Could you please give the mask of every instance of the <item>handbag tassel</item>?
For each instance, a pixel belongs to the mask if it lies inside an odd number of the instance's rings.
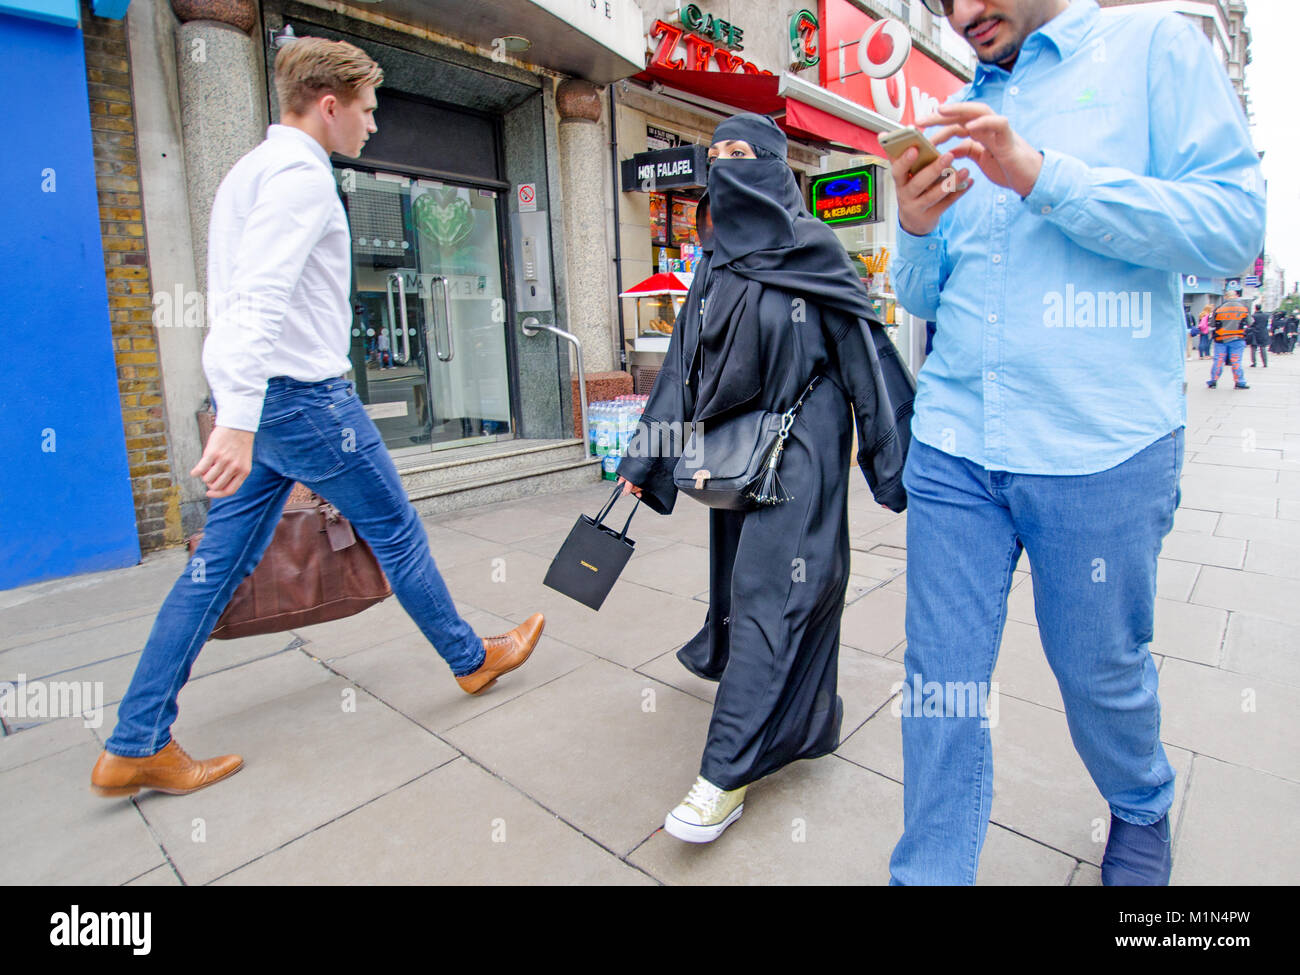
[[[764,467],[763,473],[749,492],[749,497],[759,505],[774,506],[792,500],[793,496],[786,492],[777,472],[777,467],[784,448],[785,435],[781,436]]]

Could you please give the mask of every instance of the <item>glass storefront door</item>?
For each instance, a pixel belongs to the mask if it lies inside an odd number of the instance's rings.
[[[510,384],[506,339],[507,314],[501,258],[498,193],[493,190],[381,172],[337,168],[336,179],[348,213],[353,238],[354,284],[351,355],[358,392],[391,451],[418,452],[512,436]]]

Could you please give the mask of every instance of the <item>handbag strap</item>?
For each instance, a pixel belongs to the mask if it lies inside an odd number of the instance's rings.
[[[818,374],[814,376],[804,389],[797,400],[784,414],[786,418],[785,426],[787,430],[807,397],[819,383],[822,377]],[[796,344],[799,351],[792,359],[788,376],[793,376],[802,358],[803,342],[798,326],[795,325]]]

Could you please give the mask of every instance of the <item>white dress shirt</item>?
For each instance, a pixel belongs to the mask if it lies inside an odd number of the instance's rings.
[[[266,140],[239,160],[222,181],[215,197],[209,231],[208,284],[208,335],[203,350],[203,367],[213,394],[218,426],[257,431],[268,378],[280,375],[313,382],[337,377],[349,371],[351,259],[350,232],[327,152],[312,136],[292,126],[270,125]]]

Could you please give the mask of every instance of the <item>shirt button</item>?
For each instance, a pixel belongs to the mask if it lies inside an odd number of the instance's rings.
[[[1011,86],[1008,91],[1009,94],[1013,96],[1018,96],[1020,90],[1018,86]]]
[[[1007,198],[1005,194],[999,194],[996,199],[999,204],[1005,203]]]
[[[1113,235],[1109,233],[1103,236],[1103,241],[1108,242],[1113,239]]]
[[[992,257],[992,263],[996,264],[1000,264],[1002,259],[1000,254],[994,254]]]
[[[932,251],[936,249],[937,248],[937,244],[932,242],[928,245],[928,249]]]
[[[990,313],[988,316],[988,321],[991,323],[995,323],[998,321],[998,317],[996,313]],[[990,374],[990,378],[992,378],[992,374]]]
[[[1046,205],[1042,207],[1040,212],[1045,215],[1050,213],[1052,211],[1052,207],[1050,205]]]
[[[987,380],[991,382],[996,379],[996,373],[991,371],[987,373]]]

